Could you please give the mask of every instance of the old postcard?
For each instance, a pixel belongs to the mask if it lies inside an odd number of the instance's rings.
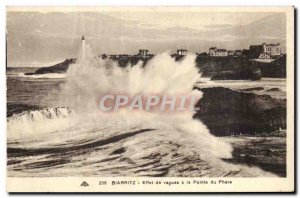
[[[7,192],[14,192],[294,192],[294,184],[294,7],[6,7],[6,24],[7,62],[6,66],[7,86]]]

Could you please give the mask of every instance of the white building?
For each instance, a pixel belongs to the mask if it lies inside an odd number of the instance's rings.
[[[225,49],[219,49],[216,47],[211,47],[209,50],[209,54],[210,56],[223,57],[228,56],[228,51]]]
[[[183,56],[187,54],[188,50],[184,49],[178,49],[177,51],[177,55]]]
[[[148,55],[149,50],[145,49],[140,49],[139,52],[138,56],[139,55],[145,57]]]
[[[264,53],[268,54],[272,56],[277,56],[281,55],[281,48],[279,43],[275,44],[267,44],[263,43]]]
[[[249,54],[251,58],[256,58],[260,56],[262,54],[266,54],[270,56],[270,57],[279,56],[281,55],[281,47],[279,43],[275,44],[268,44],[264,43],[260,45],[251,45],[249,49]]]

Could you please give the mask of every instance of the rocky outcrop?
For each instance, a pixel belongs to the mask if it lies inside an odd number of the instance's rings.
[[[219,136],[233,135],[251,135],[274,132],[275,130],[286,128],[286,100],[280,99],[275,99],[267,95],[257,95],[253,93],[247,93],[235,91],[227,88],[217,87],[213,88],[202,88],[203,96],[196,106],[201,109],[194,115],[194,118],[202,120],[207,127],[208,127],[212,134]]]
[[[261,78],[260,70],[259,69],[259,74],[256,74],[255,70],[246,70],[241,72],[229,71],[224,71],[216,74],[211,77],[211,80],[260,80]]]
[[[74,58],[70,59],[67,59],[64,61],[53,66],[48,67],[44,67],[37,70],[33,73],[25,73],[25,75],[43,74],[52,73],[65,73],[68,69],[69,65],[75,63],[76,59],[72,59]]]
[[[257,73],[252,71],[260,71],[259,78],[261,77],[286,78],[286,55],[281,56],[272,62],[268,63],[257,62],[253,60],[246,56],[240,56],[212,57],[205,54],[199,54],[196,59],[197,68],[198,66],[202,72],[202,76],[207,77],[213,77],[217,80],[222,80],[226,79],[230,80],[249,79],[253,78],[253,74],[257,75]]]
[[[38,110],[42,109],[42,107],[35,105],[23,104],[7,103],[7,117],[9,117],[13,115],[14,114],[20,113],[26,111]]]
[[[278,78],[286,78],[286,55],[284,55],[273,61],[274,62],[268,63],[255,62],[251,63],[254,64],[257,69],[258,67],[261,71],[263,77]]]
[[[213,57],[209,56],[205,53],[201,54],[198,54],[196,60],[196,64],[200,69],[203,77],[212,77],[212,80],[238,80],[245,79],[258,80],[262,77],[285,78],[286,76],[286,56],[284,55],[278,58],[274,61],[270,63],[261,63],[254,61],[250,59],[246,56],[241,56]],[[70,64],[75,63],[76,59],[75,58],[71,58],[53,66],[41,68],[33,73],[26,73],[26,75],[40,74],[53,73],[65,73],[67,70]],[[109,58],[118,62],[120,67],[125,67],[129,64],[131,65],[135,65],[140,61],[142,61],[144,66],[153,56],[146,57],[132,56],[125,56],[120,55],[119,57]],[[171,55],[176,61],[180,61],[185,56],[175,56]]]

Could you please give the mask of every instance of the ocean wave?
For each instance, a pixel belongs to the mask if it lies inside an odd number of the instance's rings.
[[[39,79],[43,79],[47,78],[54,79],[66,78],[66,74],[64,73],[53,73],[41,74],[37,74],[27,75],[24,73],[18,73],[17,77],[18,76],[19,77],[26,78]]]
[[[69,108],[59,107],[25,112],[14,115],[8,119],[8,174],[14,176],[29,176],[33,174],[37,176],[72,176],[76,175],[119,176],[151,176],[218,177],[251,177],[264,176],[269,177],[274,175],[258,168],[224,162],[221,158],[231,158],[230,144],[224,142],[208,133],[206,128],[200,121],[178,118],[180,119],[153,115],[149,116],[132,115],[130,119],[124,119],[124,114],[117,117],[100,117],[94,120],[95,115],[78,118]],[[170,123],[178,123],[171,126]]]
[[[8,140],[8,144],[11,141],[17,141],[21,140],[25,138],[30,138],[40,135],[38,134],[43,134],[51,132],[55,130],[60,130],[68,126],[67,120],[72,111],[68,108],[62,107],[55,108],[47,108],[39,110],[27,111],[21,113],[15,114],[8,118],[7,117]]]
[[[60,106],[67,106],[71,108],[49,108],[15,114],[7,119],[8,131],[8,174],[14,176],[94,176],[190,176],[198,177],[245,176],[275,176],[258,168],[251,168],[241,165],[234,165],[221,160],[231,158],[233,149],[231,145],[212,135],[207,128],[201,121],[193,119],[193,112],[187,112],[176,114],[153,113],[144,111],[119,111],[111,114],[100,112],[95,102],[99,95],[112,91],[116,93],[126,93],[130,95],[145,94],[177,94],[198,92],[202,96],[201,91],[193,90],[194,84],[199,78],[200,74],[195,66],[195,55],[187,55],[182,61],[177,62],[167,53],[157,55],[147,63],[145,67],[140,63],[133,67],[121,68],[114,63],[103,60],[99,63],[86,62],[85,55],[91,54],[83,48],[83,59],[68,69],[68,81],[61,87],[60,94],[49,94],[52,100]]]

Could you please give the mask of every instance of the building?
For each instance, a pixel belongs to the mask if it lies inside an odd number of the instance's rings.
[[[177,55],[183,56],[187,54],[188,50],[184,49],[178,49],[177,51]]]
[[[119,57],[117,58],[122,59],[129,59],[131,56],[127,54],[121,54],[117,56]]]
[[[140,49],[138,55],[141,56],[146,57],[148,54],[149,50],[147,49]]]
[[[116,55],[109,55],[110,60],[111,59],[115,59],[119,57]]]
[[[265,53],[261,53],[258,58],[259,59],[271,59],[271,56]]]
[[[233,56],[237,57],[238,56],[242,56],[242,50],[228,50],[227,53],[228,56]]]
[[[215,51],[218,49],[215,47],[211,47],[209,50],[209,55],[211,56],[215,56]]]
[[[149,59],[153,57],[154,55],[155,54],[151,54],[147,53],[150,51],[147,49],[140,49],[138,54],[137,55],[133,55],[133,57],[138,58]]]
[[[228,56],[228,51],[225,49],[219,49],[216,47],[211,47],[209,50],[209,54],[210,56],[214,56],[221,57]]]
[[[271,59],[273,57],[280,56],[281,54],[281,47],[279,43],[275,44],[268,44],[264,43],[260,45],[251,45],[249,48],[249,57],[252,58],[257,58],[261,56],[261,54],[269,55]],[[266,57],[268,56],[263,56]]]
[[[281,54],[281,48],[279,43],[275,44],[267,44],[263,43],[262,46],[263,44],[264,53],[265,53],[271,56],[280,56]]]

